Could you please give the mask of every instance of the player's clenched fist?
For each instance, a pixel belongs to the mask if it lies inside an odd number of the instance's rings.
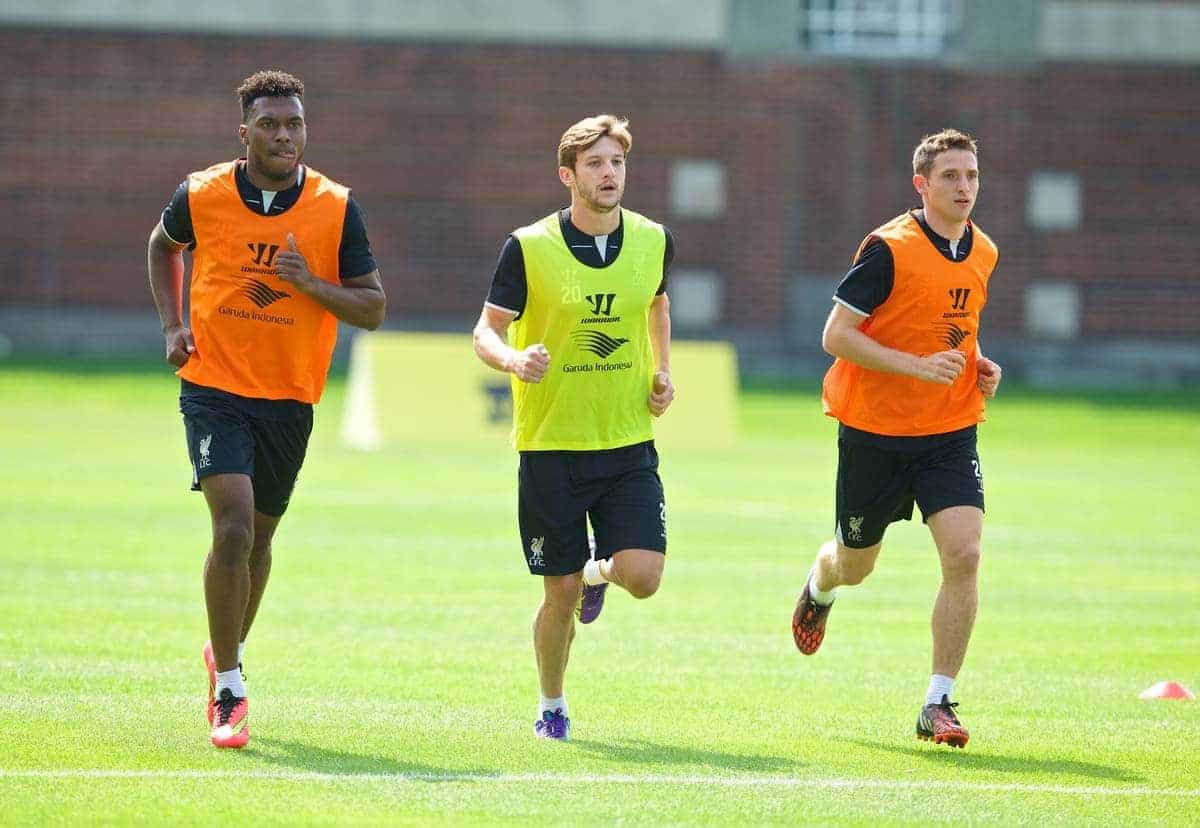
[[[985,397],[994,398],[1001,380],[1002,372],[1001,367],[993,361],[981,356],[977,360],[977,386]]]
[[[918,379],[939,384],[948,385],[952,384],[962,372],[965,367],[966,361],[964,354],[956,350],[950,350],[924,356],[919,358],[915,375]]]
[[[668,371],[659,371],[654,376],[651,394],[648,399],[648,406],[652,414],[656,417],[661,416],[671,404],[675,396],[675,389]]]
[[[538,383],[545,377],[550,361],[550,354],[543,344],[538,343],[530,346],[520,351],[515,351],[508,361],[507,370],[515,375],[521,380],[528,383]]]
[[[164,329],[164,334],[166,346],[166,361],[174,367],[181,368],[195,351],[194,340],[190,329],[183,326],[173,326]]]

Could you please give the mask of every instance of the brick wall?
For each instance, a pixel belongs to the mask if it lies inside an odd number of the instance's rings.
[[[980,136],[984,187],[975,217],[1002,247],[986,320],[990,331],[1020,333],[1025,285],[1040,278],[1079,283],[1085,336],[1200,337],[1200,284],[1190,262],[1200,198],[1200,132],[1193,127],[1200,94],[1193,69],[1053,65],[1013,72],[845,64],[801,65],[727,61],[717,53],[606,49],[428,45],[396,42],[0,29],[0,266],[0,302],[130,309],[151,306],[145,273],[145,241],[173,190],[188,172],[237,155],[237,111],[231,89],[261,65],[280,65],[307,80],[310,139],[307,162],[356,189],[391,299],[391,319],[473,323],[504,234],[566,201],[555,174],[555,149],[563,128],[585,114],[612,110],[630,116],[635,140],[625,204],[666,222],[677,235],[679,266],[718,270],[726,281],[723,331],[769,331],[786,328],[788,285],[792,277],[828,278],[831,290],[864,232],[916,201],[908,181],[911,147],[921,134],[951,124]],[[681,156],[725,163],[729,210],[718,220],[673,218],[666,195],[672,162]],[[1083,195],[1083,224],[1077,231],[1035,232],[1025,224],[1027,180],[1035,168],[1078,173]]]

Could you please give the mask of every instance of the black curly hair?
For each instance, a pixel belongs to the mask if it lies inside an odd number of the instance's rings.
[[[282,70],[272,69],[258,71],[242,81],[235,91],[242,108],[243,124],[248,120],[249,114],[255,100],[261,97],[297,97],[303,100],[304,84],[302,80]]]

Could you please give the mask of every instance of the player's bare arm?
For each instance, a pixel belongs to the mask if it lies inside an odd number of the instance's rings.
[[[475,353],[484,363],[497,370],[516,375],[522,382],[539,383],[545,376],[550,364],[550,353],[542,343],[535,343],[522,350],[513,349],[506,341],[508,327],[518,314],[491,306],[485,305],[473,333],[473,345]]]
[[[151,289],[160,318],[165,342],[165,360],[174,367],[181,367],[195,350],[194,342],[191,331],[182,321],[182,289],[184,270],[183,251],[186,245],[175,242],[165,231],[160,220],[150,235],[148,242],[148,270]]]
[[[873,370],[910,376],[924,381],[945,385],[952,385],[965,368],[966,358],[960,351],[949,350],[927,355],[916,355],[883,346],[859,329],[864,317],[836,302],[823,330],[822,347],[831,355]]]
[[[383,323],[386,307],[386,299],[378,269],[364,275],[342,280],[340,285],[322,280],[310,271],[305,257],[298,249],[297,241],[290,232],[287,237],[288,248],[277,255],[275,262],[279,278],[291,284],[318,303],[340,320],[356,327],[368,330],[375,330]]]
[[[655,417],[662,416],[675,398],[675,391],[670,372],[670,339],[671,327],[669,311],[669,300],[667,294],[663,293],[656,296],[651,304],[648,317],[648,330],[655,363],[655,373],[652,390],[648,398],[648,408]]]
[[[977,386],[986,398],[991,398],[995,396],[1001,381],[1002,369],[997,363],[985,357],[982,353],[977,343],[976,350]]]

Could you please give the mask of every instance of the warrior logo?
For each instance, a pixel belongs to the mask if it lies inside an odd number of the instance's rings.
[[[279,245],[262,243],[248,242],[247,246],[251,253],[254,264],[269,268],[272,266],[274,257],[279,249]]]
[[[592,306],[591,311],[592,315],[600,315],[611,316],[613,302],[615,298],[616,293],[609,293],[605,294],[597,293],[585,297]]]

